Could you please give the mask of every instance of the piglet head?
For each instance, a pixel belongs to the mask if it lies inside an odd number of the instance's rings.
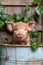
[[[9,22],[7,26],[9,31],[14,31],[14,37],[20,40],[24,40],[27,36],[28,31],[31,31],[35,26],[35,22],[33,21],[31,21],[27,23],[21,22],[13,23],[12,21],[9,25]]]

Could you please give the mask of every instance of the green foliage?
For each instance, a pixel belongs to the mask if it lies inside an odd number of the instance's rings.
[[[34,0],[33,3],[34,5],[38,4],[36,5],[40,4],[40,5],[39,7],[38,5],[35,9],[36,12],[35,17],[36,22],[38,22],[40,16],[43,11],[43,6],[40,6],[43,5],[39,3],[41,3],[41,0]]]
[[[38,5],[40,1],[41,0],[34,0],[33,3],[34,5]]]
[[[14,21],[12,16],[8,14],[7,15],[7,19],[5,20],[10,21],[14,22],[12,21]]]
[[[37,14],[40,15],[43,11],[43,6],[37,6],[39,7],[35,7],[37,8],[35,9]]]
[[[13,21],[13,17],[11,16],[12,15],[6,14],[4,12],[5,7],[4,6],[0,6],[0,27],[3,27],[4,24],[10,21]]]
[[[36,38],[31,38],[31,44],[32,50],[35,50],[39,48],[39,46],[38,39]]]
[[[4,24],[2,20],[1,19],[0,22],[0,29]]]
[[[38,38],[39,37],[39,33],[37,29],[35,28],[30,32],[30,36],[33,38],[34,36],[34,38]]]
[[[39,19],[39,15],[36,13],[34,17],[34,18],[37,23]]]
[[[20,14],[14,14],[13,16],[14,22],[23,21],[24,22],[28,22],[32,20],[32,17],[25,17],[24,15]]]
[[[15,22],[17,22],[23,20],[24,16],[21,14],[15,14],[13,15],[14,21]]]
[[[25,12],[29,12],[30,10],[29,4],[28,6],[27,4],[24,10]]]
[[[26,22],[28,22],[32,20],[32,17],[24,17],[23,21]]]
[[[38,30],[35,28],[30,32],[31,41],[30,39],[31,43],[31,46],[33,50],[36,50],[39,46],[38,40],[39,34]]]
[[[0,13],[2,13],[5,9],[5,7],[0,5]]]
[[[31,43],[38,42],[38,39],[36,38],[31,38],[31,41],[30,39]]]
[[[35,14],[34,20],[35,19],[37,23],[38,21],[40,16],[43,11],[43,6],[37,6],[35,9],[36,13]]]
[[[37,42],[35,42],[31,44],[32,49],[35,50],[39,48],[39,43]]]
[[[37,38],[39,37],[39,33],[37,29],[35,27],[32,31],[32,37]]]
[[[28,22],[28,18],[26,17],[24,17],[23,21],[26,22]]]

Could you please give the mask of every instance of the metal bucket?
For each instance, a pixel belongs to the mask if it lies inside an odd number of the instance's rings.
[[[20,46],[8,45],[7,47],[7,43],[6,45],[0,45],[0,65],[43,65],[43,47],[39,47],[36,51],[32,51],[31,48],[31,47],[26,46],[28,47],[24,46]]]

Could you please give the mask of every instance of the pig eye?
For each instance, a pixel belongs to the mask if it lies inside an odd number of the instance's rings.
[[[16,27],[14,30],[18,30]]]

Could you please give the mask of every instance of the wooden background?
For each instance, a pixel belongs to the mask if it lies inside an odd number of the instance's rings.
[[[32,4],[33,0],[2,0],[1,4],[5,6],[5,13],[11,14],[11,15],[15,13],[21,13],[25,15],[26,16],[30,16],[35,13],[35,7],[37,6],[33,5]],[[43,32],[42,28],[39,28],[40,35],[39,38],[39,43],[43,45]],[[27,6],[27,3],[30,7],[30,12],[28,13],[24,13],[24,8],[26,4]],[[43,15],[43,14],[42,14],[39,19],[38,25],[40,25],[43,26],[43,22],[42,24],[43,20],[43,16],[42,18]],[[39,27],[40,27],[41,26],[39,26]]]
[[[31,47],[26,47],[28,46],[24,47],[26,46],[22,47],[15,47],[13,44],[14,47],[11,46],[13,45],[8,45],[11,47],[4,46],[0,46],[0,59],[2,56],[2,59],[0,61],[0,65],[43,65],[43,47],[39,47],[35,52],[31,50]],[[5,13],[11,14],[11,15],[15,13],[21,13],[25,15],[26,16],[30,16],[35,13],[35,7],[37,6],[33,5],[32,4],[33,0],[2,0],[1,4],[2,2],[2,5],[6,6],[5,7]],[[42,28],[38,28],[40,33],[39,39],[39,43],[43,46],[43,27]],[[30,12],[28,13],[24,13],[24,8],[26,4],[27,6],[27,3],[30,7]],[[41,25],[38,27],[43,26],[43,18],[43,14],[41,15],[40,16],[39,20],[38,25]],[[4,60],[7,54],[8,57],[9,55],[9,60],[5,61],[7,60]],[[0,31],[1,31],[1,30],[0,29]],[[3,31],[2,30],[2,32],[3,32]],[[27,61],[27,62],[26,63],[26,61]],[[31,62],[30,63],[30,61],[31,61]]]

